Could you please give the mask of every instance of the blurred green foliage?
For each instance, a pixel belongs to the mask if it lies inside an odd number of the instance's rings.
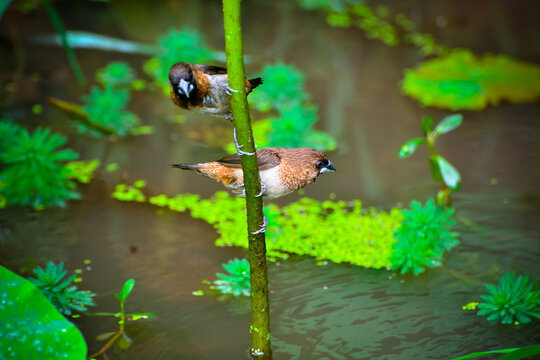
[[[133,70],[127,63],[123,62],[110,62],[106,67],[99,69],[96,73],[96,81],[102,85],[105,88],[109,86],[119,88],[129,88],[135,79],[135,75]]]
[[[260,75],[265,83],[249,94],[249,100],[253,107],[264,112],[272,110],[279,114],[254,123],[254,135],[258,147],[267,147],[271,146],[282,147],[305,147],[317,149],[321,151],[334,150],[337,146],[336,140],[331,136],[316,130],[313,127],[317,121],[317,107],[309,102],[310,96],[304,88],[304,76],[295,66],[278,62],[274,64],[265,64]],[[227,145],[226,150],[230,152],[235,152],[233,143]]]
[[[402,216],[401,211],[396,208],[386,212],[369,209],[363,209],[360,200],[349,203],[342,201],[319,201],[303,197],[298,202],[282,207],[269,203],[264,210],[267,220],[267,253],[270,259],[287,258],[289,254],[309,255],[321,260],[326,259],[337,263],[348,262],[356,265],[377,268],[389,267],[392,245],[395,241],[393,234],[401,226]],[[180,212],[190,211],[192,217],[202,219],[215,227],[220,236],[216,241],[216,245],[248,247],[245,206],[245,200],[238,197],[231,197],[227,192],[217,192],[212,199],[202,199],[196,194],[182,194],[175,197],[169,197],[163,194],[149,198],[148,203]],[[121,184],[116,187],[124,189],[129,185]]]
[[[85,360],[87,353],[87,347],[83,337],[77,327],[63,316],[31,282],[0,266],[0,297],[1,301],[0,322],[0,358],[7,360],[32,359],[64,359]]]
[[[115,190],[111,196],[121,201],[127,201],[144,202],[146,201],[146,197],[141,190],[146,184],[144,180],[138,180],[132,185],[120,184],[116,186]]]
[[[461,176],[457,169],[448,161],[436,152],[434,145],[436,141],[441,134],[445,134],[455,129],[461,125],[463,118],[461,114],[454,114],[444,117],[435,128],[433,118],[429,116],[424,116],[421,121],[421,128],[424,136],[411,139],[401,146],[398,155],[401,159],[413,154],[421,143],[426,143],[430,156],[429,160],[431,173],[433,179],[441,184],[441,189],[438,194],[437,199],[438,204],[443,205],[450,205],[451,201],[450,197],[451,191],[460,189]]]
[[[68,176],[70,179],[74,179],[80,182],[85,184],[89,183],[92,179],[94,175],[95,170],[100,166],[100,162],[97,158],[93,160],[83,161],[76,161],[68,162],[65,166],[68,171]]]
[[[517,277],[510,273],[506,273],[500,278],[498,287],[491,284],[485,284],[488,294],[480,296],[485,302],[480,302],[478,306],[479,310],[477,314],[483,316],[487,316],[487,320],[504,324],[513,324],[528,323],[534,320],[540,320],[540,290],[536,289],[534,285],[529,282],[529,276],[519,276]]]
[[[85,291],[77,290],[77,287],[71,284],[77,277],[77,273],[65,279],[67,272],[63,267],[63,262],[56,266],[52,261],[49,261],[44,269],[40,267],[36,267],[33,271],[36,277],[27,279],[34,284],[59,311],[66,315],[71,315],[73,311],[83,312],[87,310],[87,306],[95,306],[93,299],[91,299],[97,295],[89,291]]]
[[[69,170],[61,163],[67,161],[76,159],[78,155],[70,149],[58,149],[66,143],[66,138],[57,134],[51,134],[50,129],[37,128],[31,135],[25,128],[7,121],[0,121],[0,133],[4,140],[0,146],[0,162],[6,166],[0,173],[1,186],[0,193],[5,196],[9,204],[31,206],[37,209],[52,206],[65,206],[65,200],[81,198],[75,190],[75,185],[69,178]]]
[[[212,288],[215,289],[224,294],[231,294],[234,296],[250,296],[250,267],[249,262],[245,259],[234,259],[225,264],[222,265],[224,269],[229,273],[227,274],[215,273],[219,280],[214,280]]]
[[[130,99],[130,88],[134,88],[136,82],[132,68],[126,63],[120,62],[113,62],[96,72],[96,80],[102,87],[92,86],[89,94],[82,97],[84,104],[83,106],[55,98],[48,98],[49,103],[57,110],[67,116],[67,118],[77,123],[78,132],[96,137],[101,137],[105,135],[117,137],[124,137],[128,135],[136,135],[152,133],[152,127],[137,127],[140,121],[137,115],[127,110],[126,107]]]
[[[168,79],[168,72],[171,66],[179,61],[183,61],[191,63],[205,63],[213,57],[213,51],[206,46],[204,37],[196,30],[188,27],[184,27],[180,29],[171,29],[165,34],[157,38],[157,44],[161,51],[159,55],[153,57],[146,61],[143,67],[145,72],[153,77],[156,85],[163,89],[164,93],[168,94],[169,90]]]
[[[394,269],[400,269],[402,274],[410,271],[417,275],[424,272],[426,267],[436,267],[441,265],[444,252],[458,245],[458,233],[450,231],[450,227],[455,224],[455,220],[451,218],[454,213],[454,209],[441,207],[436,205],[433,199],[429,199],[423,208],[419,202],[414,201],[410,204],[411,210],[402,210],[404,218],[401,226],[395,234],[397,242],[393,244],[393,250],[390,261]]]
[[[423,62],[415,69],[407,69],[402,85],[403,91],[408,95],[420,101],[422,105],[456,110],[457,109],[480,110],[491,104],[495,105],[504,99],[513,103],[521,103],[533,101],[540,97],[540,69],[539,65],[522,62],[505,55],[486,55],[480,58],[468,51],[455,51],[447,56]]]

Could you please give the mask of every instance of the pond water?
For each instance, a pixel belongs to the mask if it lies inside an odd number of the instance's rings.
[[[444,266],[417,277],[402,276],[393,271],[365,269],[346,264],[316,265],[315,259],[297,256],[269,265],[272,339],[275,359],[446,359],[476,351],[516,347],[540,342],[540,325],[534,324],[517,327],[496,325],[460,308],[485,292],[484,283],[495,283],[507,271],[539,277],[540,273],[540,141],[540,104],[523,105],[502,104],[479,112],[464,112],[464,125],[439,140],[436,148],[460,170],[463,178],[462,189],[453,196],[461,244],[446,255]],[[225,154],[219,144],[210,147],[194,140],[198,128],[211,127],[227,141],[233,131],[225,121],[181,112],[163,93],[146,91],[135,94],[130,107],[145,123],[156,127],[154,135],[128,138],[112,144],[77,135],[68,122],[46,106],[44,113],[27,122],[31,125],[48,124],[53,130],[69,135],[68,145],[80,153],[82,159],[100,158],[120,164],[120,172],[99,175],[91,184],[79,186],[84,199],[70,202],[67,208],[38,212],[16,208],[0,211],[0,263],[22,274],[49,260],[64,261],[68,269],[84,268],[83,259],[93,260],[80,287],[97,292],[98,311],[117,311],[117,303],[113,296],[130,277],[137,281],[128,303],[128,311],[156,313],[156,320],[131,324],[127,330],[135,344],[122,353],[108,352],[109,359],[246,359],[249,345],[249,305],[247,300],[192,296],[193,290],[206,289],[202,279],[213,280],[225,261],[246,256],[244,249],[215,247],[216,230],[201,220],[135,203],[121,203],[110,197],[116,183],[145,179],[152,190],[168,194],[197,193],[207,198],[222,187],[193,173],[171,170],[167,164],[217,159]],[[366,39],[360,30],[328,27],[321,12],[304,10],[289,1],[266,2],[261,0],[244,2],[245,53],[249,55],[248,75],[260,71],[264,63],[279,60],[292,63],[306,75],[306,88],[319,110],[318,128],[337,137],[339,149],[328,153],[338,171],[322,177],[307,189],[304,195],[323,200],[333,193],[341,200],[361,199],[364,205],[384,209],[435,196],[438,187],[430,178],[425,148],[407,159],[397,159],[398,148],[405,140],[420,135],[419,120],[426,113],[438,120],[451,112],[421,108],[416,101],[402,95],[398,86],[405,68],[415,66],[421,59],[416,49],[404,46],[388,47],[378,41]],[[506,53],[536,63],[540,58],[533,0],[518,8],[509,2],[480,1],[465,8],[453,2],[390,2],[391,10],[408,12],[423,31],[432,33],[448,46],[469,48],[476,52]],[[85,30],[149,43],[170,27],[188,25],[200,30],[214,49],[224,48],[220,1],[169,1],[157,4],[151,1],[58,3],[58,9],[68,29]],[[77,86],[61,48],[25,45],[25,74],[42,73],[41,82],[23,81],[23,89],[13,98],[3,98],[4,113],[20,117],[33,103],[44,103],[49,95],[76,102],[85,91]],[[90,79],[97,69],[114,60],[128,61],[142,77],[141,65],[146,57],[91,50],[76,50],[83,70]],[[102,343],[93,340],[97,334],[115,330],[114,319],[81,317],[77,321],[92,351],[97,351]],[[21,35],[53,31],[42,12],[29,16],[18,15]],[[189,130],[165,120],[180,113],[188,118]],[[2,55],[2,75],[14,70],[15,62]],[[297,200],[300,196],[295,194],[275,201],[281,206]],[[438,28],[436,19],[442,15],[447,26]],[[3,33],[14,20],[2,19]],[[254,120],[263,116],[254,111]]]

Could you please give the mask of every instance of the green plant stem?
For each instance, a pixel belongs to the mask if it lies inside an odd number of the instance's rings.
[[[441,185],[441,192],[442,196],[438,196],[438,204],[445,206],[451,206],[451,202],[450,195],[451,190],[446,184],[442,178],[438,181]],[[432,130],[431,132],[427,134],[426,139],[426,144],[428,148],[430,155],[430,159],[435,159],[438,155],[435,149],[434,144],[436,139],[435,134]]]
[[[88,360],[93,359],[94,359],[98,356],[106,352],[118,339],[124,332],[125,324],[127,319],[125,318],[127,317],[124,311],[124,305],[122,300],[121,305],[121,314],[119,324],[120,325],[119,329],[103,347],[97,352],[87,357]]]
[[[262,197],[256,197],[260,192],[261,188],[256,154],[251,156],[241,155],[246,198],[249,249],[251,296],[251,348],[250,353],[253,359],[268,359],[272,357],[270,342],[268,288],[268,277],[267,273],[265,237],[264,233],[252,234],[258,231],[263,223],[263,208]],[[254,153],[255,147],[252,132],[245,89],[245,74],[244,74],[240,0],[223,0],[223,8],[226,52],[229,86],[233,90],[231,98],[231,105],[238,142],[244,151]]]
[[[58,14],[52,5],[47,1],[41,1],[42,6],[44,7],[52,23],[61,39],[63,45],[65,49],[67,54],[68,60],[75,74],[77,80],[81,86],[86,86],[86,80],[82,71],[78,63],[73,49],[69,43],[67,37],[67,33],[65,28]]]

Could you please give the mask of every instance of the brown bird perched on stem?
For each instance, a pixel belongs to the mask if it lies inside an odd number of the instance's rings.
[[[170,96],[174,104],[184,109],[215,116],[222,117],[233,121],[230,102],[230,93],[236,91],[229,88],[227,72],[226,68],[216,66],[204,65],[197,65],[184,62],[178,62],[171,67],[169,71],[169,78]],[[248,95],[253,89],[262,84],[262,79],[259,77],[245,81]]]
[[[269,147],[256,150],[262,190],[258,196],[262,195],[268,198],[278,198],[300,189],[314,182],[319,175],[325,172],[332,172],[336,170],[332,163],[322,152],[308,148],[289,148]],[[221,183],[236,194],[245,195],[241,161],[239,154],[227,156],[217,161],[193,164],[172,164],[173,167],[185,170],[194,170]]]

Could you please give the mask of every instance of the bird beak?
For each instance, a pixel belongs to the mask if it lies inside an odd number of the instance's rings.
[[[333,164],[329,161],[329,162],[328,166],[321,168],[320,172],[321,174],[327,172],[335,172],[336,170]]]
[[[183,79],[181,79],[178,85],[178,89],[179,93],[185,95],[188,99],[189,97],[189,96],[194,87],[192,83],[188,82]]]

